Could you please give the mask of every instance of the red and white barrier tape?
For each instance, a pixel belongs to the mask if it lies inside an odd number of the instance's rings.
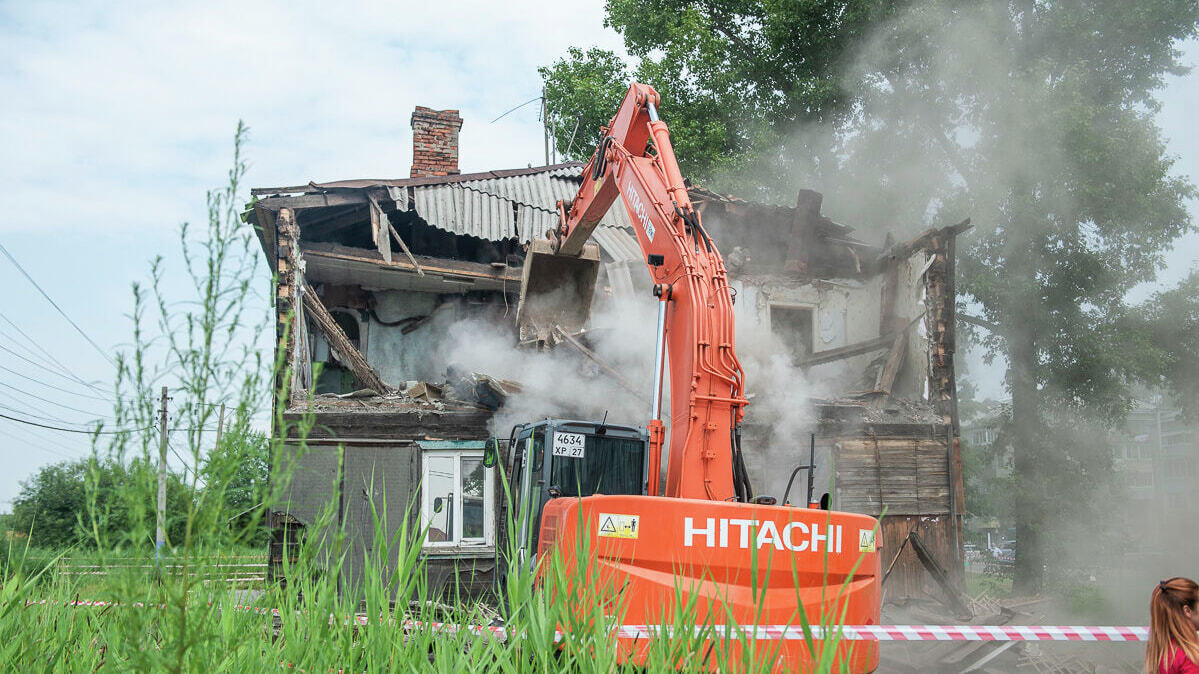
[[[815,626],[810,628],[813,639],[837,636],[849,640],[910,641],[1084,641],[1115,642],[1147,640],[1148,628],[1139,626],[1013,626],[947,625],[850,625],[830,628]],[[755,627],[738,627],[715,626],[707,633],[726,638],[741,638],[757,640],[802,640],[806,638],[802,626],[764,625]],[[623,625],[616,629],[617,636],[623,638],[650,638],[659,628],[651,625]],[[697,634],[704,635],[703,629],[697,629]]]
[[[1016,625],[994,626],[968,625],[852,625],[825,629],[821,626],[810,627],[812,639],[838,636],[846,640],[909,641],[1063,641],[1086,642],[1126,642],[1147,641],[1149,628],[1141,626],[1032,626]],[[695,635],[756,640],[803,640],[807,639],[803,627],[780,625],[765,625],[754,627],[734,627],[719,625],[706,628],[695,627]],[[418,621],[409,620],[397,623],[406,630],[451,634],[466,632],[478,636],[487,636],[505,642],[512,634],[506,627]],[[614,629],[616,638],[648,639],[660,632],[672,633],[672,628],[653,625],[622,625]],[[60,604],[69,607],[108,607],[125,605],[118,602],[90,601],[69,601]],[[232,609],[265,615],[282,616],[278,609],[236,605]],[[373,623],[369,617],[362,615],[344,617],[345,623],[365,626]],[[27,606],[34,605],[57,604],[61,602],[42,600],[26,602]],[[165,606],[134,602],[131,606],[161,608]],[[559,631],[555,636],[558,641],[566,635]]]

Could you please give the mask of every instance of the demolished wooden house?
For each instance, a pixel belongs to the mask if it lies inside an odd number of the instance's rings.
[[[375,546],[375,515],[385,516],[388,537],[404,522],[413,531],[428,530],[424,546],[431,589],[482,592],[492,587],[495,565],[497,476],[482,463],[484,441],[509,432],[493,426],[494,412],[519,383],[494,381],[484,373],[454,372],[437,347],[456,323],[469,319],[509,336],[513,349],[520,348],[514,317],[526,244],[557,225],[556,201],[572,199],[580,184],[581,163],[466,174],[457,172],[457,112],[418,108],[413,117],[415,159],[409,179],[358,180],[258,189],[245,218],[255,228],[276,278],[276,343],[284,368],[276,412],[289,448],[276,464],[293,470],[286,505],[271,514],[276,533],[270,554],[276,569],[294,539],[328,510],[348,534],[343,581],[360,583],[363,558]],[[932,230],[905,242],[870,245],[820,214],[820,194],[802,190],[795,208],[757,204],[695,188],[691,193],[713,238],[722,247],[735,289],[738,329],[773,332],[790,363],[814,379],[841,383],[826,399],[796,401],[795,416],[812,419],[803,432],[777,438],[777,425],[746,423],[747,463],[756,491],[782,497],[791,468],[808,460],[809,432],[816,434],[816,495],[839,509],[884,516],[880,544],[887,563],[898,552],[886,585],[888,599],[936,591],[933,582],[904,541],[915,529],[946,568],[960,570],[963,503],[954,382],[954,241],[965,225]],[[601,267],[595,304],[649,292],[641,253],[623,208],[616,206],[593,234]],[[596,361],[583,336],[555,332],[552,340]],[[597,361],[596,377],[622,377]],[[789,498],[799,505],[806,497],[806,483]]]

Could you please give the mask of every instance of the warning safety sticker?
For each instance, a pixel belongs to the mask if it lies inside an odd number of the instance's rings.
[[[633,539],[638,539],[639,516],[635,515],[600,513],[598,535],[602,537]]]
[[[859,529],[859,552],[876,552],[876,532],[871,529]]]

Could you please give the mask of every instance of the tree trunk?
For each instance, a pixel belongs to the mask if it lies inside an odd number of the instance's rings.
[[[1045,489],[1043,472],[1040,468],[1042,461],[1042,452],[1050,450],[1043,446],[1042,402],[1036,376],[1036,344],[1034,332],[1028,323],[1018,323],[1008,332],[1008,351],[1012,404],[1012,429],[1014,472],[1017,482],[1015,511],[1016,527],[1014,593],[1020,595],[1038,594],[1043,587],[1045,558],[1043,547]]]

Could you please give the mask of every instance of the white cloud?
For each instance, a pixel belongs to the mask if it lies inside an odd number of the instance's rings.
[[[123,230],[152,225],[169,213],[182,220],[177,204],[203,190],[225,170],[232,131],[239,117],[251,125],[251,183],[265,185],[361,177],[406,176],[411,158],[409,116],[415,105],[460,109],[464,120],[460,163],[465,171],[522,166],[542,161],[542,135],[535,104],[493,125],[487,121],[540,91],[536,69],[562,55],[570,44],[596,44],[620,50],[620,37],[602,26],[601,4],[506,2],[380,4],[262,3],[218,2],[181,5],[144,3],[85,6],[52,2],[8,7],[2,18],[0,56],[9,65],[0,71],[0,91],[7,92],[0,130],[11,141],[0,178],[16,190],[16,218],[0,224],[0,230],[38,228],[46,200],[64,191],[85,193],[86,199],[64,207],[98,227]]]

